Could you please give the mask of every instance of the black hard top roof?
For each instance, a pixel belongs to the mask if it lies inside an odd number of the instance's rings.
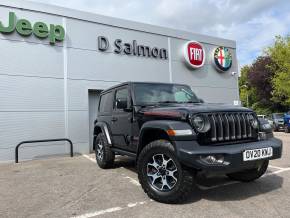
[[[169,84],[174,85],[172,84],[177,85],[187,85],[185,84],[176,83],[156,82],[140,82],[130,81],[126,81],[128,82],[123,82],[117,85],[111,87],[102,91],[101,94],[112,90],[123,86],[125,85],[140,84],[158,84],[156,85],[161,84],[159,85]]]

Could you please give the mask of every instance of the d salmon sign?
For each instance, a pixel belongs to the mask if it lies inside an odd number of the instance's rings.
[[[232,65],[232,57],[231,53],[228,48],[221,46],[217,48],[216,48],[214,52],[214,63],[216,67],[219,71],[226,71],[230,69]]]
[[[199,68],[203,66],[205,61],[205,51],[203,47],[199,42],[194,41],[190,41],[186,43],[184,47],[184,52],[183,50],[185,60],[188,64],[190,66],[195,69]]]

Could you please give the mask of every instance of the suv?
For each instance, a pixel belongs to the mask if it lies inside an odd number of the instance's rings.
[[[260,125],[256,115],[252,110],[242,107],[228,105],[203,103],[193,92],[189,86],[178,84],[155,83],[127,82],[103,91],[100,96],[97,118],[95,122],[94,137],[94,142],[97,164],[102,168],[109,168],[113,166],[115,155],[126,155],[136,158],[139,182],[149,197],[157,201],[167,203],[174,203],[182,201],[192,192],[197,172],[210,173],[220,173],[225,174],[232,179],[247,182],[257,179],[265,173],[270,159],[280,158],[282,151],[282,141],[273,137],[272,128],[268,125]]]
[[[273,127],[274,131],[284,130],[284,114],[282,113],[273,113],[271,117],[271,119],[273,122]]]
[[[285,133],[290,133],[290,109],[286,114],[285,112],[284,119],[284,127]]]

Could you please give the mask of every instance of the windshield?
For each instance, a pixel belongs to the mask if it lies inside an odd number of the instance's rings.
[[[284,114],[273,114],[273,118],[276,119],[282,119],[284,116]]]
[[[143,83],[137,84],[139,83],[135,84],[134,85],[135,104],[138,105],[149,105],[161,103],[197,103],[201,102],[199,100],[190,88],[190,87],[185,85],[169,84],[152,84],[148,83],[148,84]]]

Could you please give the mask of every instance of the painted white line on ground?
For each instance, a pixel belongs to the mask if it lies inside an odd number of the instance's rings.
[[[284,168],[271,165],[269,165],[270,168],[279,169],[279,170],[284,169],[286,168]]]
[[[95,163],[96,163],[96,159],[93,158],[88,155],[84,154],[82,156],[91,161]]]
[[[133,207],[134,207],[138,205],[142,205],[146,203],[146,201],[141,202],[131,203],[130,203],[126,206],[130,208]]]
[[[103,210],[96,211],[91,213],[88,213],[81,215],[73,217],[70,218],[89,218],[110,213],[122,210],[129,208],[135,207],[139,205],[142,205],[147,203],[146,201],[142,201],[142,202],[129,203],[126,207],[116,207],[110,208]]]
[[[135,179],[131,177],[127,176],[125,176],[125,174],[123,174],[121,175],[125,177],[124,178],[128,179],[130,183],[131,183],[137,186],[141,186],[138,180]],[[88,155],[84,154],[82,156],[91,161],[95,163],[96,163],[96,160]],[[123,168],[125,167],[121,167],[119,168]]]
[[[237,181],[231,181],[233,182],[229,182],[222,184],[208,187],[197,184],[197,187],[202,190],[209,190],[221,187],[230,185],[235,184],[242,183]],[[273,175],[282,173],[288,171],[290,171],[290,168],[282,168],[282,169],[269,173],[264,174],[262,177],[265,177]]]
[[[282,169],[269,173],[263,175],[262,177],[271,176],[269,175],[279,174],[286,171],[290,171],[290,168],[282,168]]]
[[[139,182],[140,181],[138,181],[135,179],[128,176],[123,177],[130,180],[129,181],[133,184],[137,186],[141,186]]]
[[[124,208],[118,207],[113,207],[115,208],[110,208],[103,210],[97,211],[90,213],[85,214],[78,216],[72,217],[75,218],[88,218],[97,216],[102,215],[107,213],[111,213],[113,212],[122,210]]]

